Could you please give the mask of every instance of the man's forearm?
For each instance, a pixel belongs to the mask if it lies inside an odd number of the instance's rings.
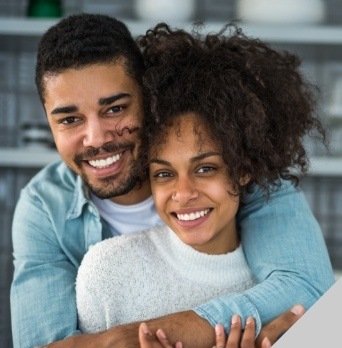
[[[185,348],[189,347],[206,348],[215,345],[215,336],[213,327],[204,319],[200,317],[192,311],[185,311],[178,313],[172,314],[159,318],[146,321],[153,334],[162,327],[170,341],[173,345],[177,341],[182,341]],[[47,346],[49,348],[107,348],[111,347],[120,348],[134,348],[139,347],[139,342],[138,331],[140,322],[117,326],[103,333],[90,335],[86,334],[77,335],[64,340],[53,343]]]
[[[185,311],[178,313],[172,314],[164,317],[147,321],[150,330],[154,333],[160,328],[164,330],[171,343],[174,344],[178,341],[181,341],[185,347],[193,347],[202,348],[212,347],[215,343],[215,335],[214,328],[205,320],[192,311]]]

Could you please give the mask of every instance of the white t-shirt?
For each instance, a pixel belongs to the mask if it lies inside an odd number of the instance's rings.
[[[112,235],[115,236],[122,234],[126,234],[146,230],[164,224],[156,211],[153,198],[152,196],[137,204],[131,205],[121,205],[113,202],[108,199],[101,199],[90,192],[90,197],[97,208],[101,217],[108,222],[111,228]]]

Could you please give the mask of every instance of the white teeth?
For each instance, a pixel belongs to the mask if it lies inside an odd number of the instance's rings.
[[[197,211],[196,213],[184,214],[176,214],[178,219],[184,221],[192,221],[204,216],[205,215],[211,210],[209,209],[208,209],[201,211]]]
[[[112,156],[105,159],[97,160],[91,160],[87,162],[93,167],[98,168],[105,168],[116,162],[121,158],[122,154],[122,153]]]

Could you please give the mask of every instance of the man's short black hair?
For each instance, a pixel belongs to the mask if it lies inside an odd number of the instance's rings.
[[[36,83],[41,101],[44,103],[44,96],[45,88],[43,80],[44,76],[52,75],[56,75],[70,68],[80,68],[89,65],[115,62],[119,60],[123,61],[127,74],[134,79],[140,84],[144,66],[141,54],[133,38],[126,25],[117,19],[105,15],[91,14],[79,14],[72,15],[61,20],[55,25],[48,29],[41,39],[38,49],[36,69]]]

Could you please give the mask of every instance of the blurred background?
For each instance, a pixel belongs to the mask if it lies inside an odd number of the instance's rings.
[[[194,21],[203,21],[205,25],[204,31],[216,31],[229,21],[236,20],[246,34],[267,41],[274,47],[295,52],[302,58],[304,74],[321,88],[320,112],[330,131],[331,142],[329,152],[310,138],[306,142],[311,155],[311,168],[301,185],[317,219],[322,228],[332,263],[338,277],[342,269],[342,88],[342,2],[338,0],[145,0],[61,0],[0,0],[0,235],[0,348],[12,348],[10,324],[9,291],[13,272],[11,236],[11,224],[13,211],[21,189],[38,170],[46,164],[58,158],[53,146],[52,139],[34,84],[34,75],[36,48],[42,34],[61,17],[74,13],[84,12],[101,13],[117,17],[126,23],[134,36],[141,34],[158,22],[163,20],[174,26],[189,28]]]

